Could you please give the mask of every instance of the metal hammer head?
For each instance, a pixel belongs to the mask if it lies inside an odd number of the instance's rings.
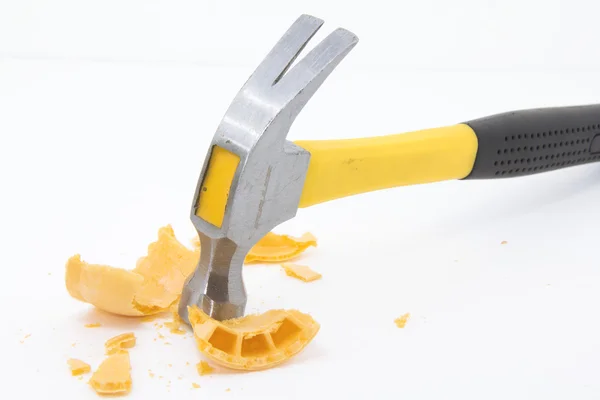
[[[331,33],[292,68],[291,64],[324,22],[320,19],[303,14],[292,25],[257,68],[235,97],[218,127],[211,144],[197,185],[191,210],[191,219],[200,236],[201,258],[195,271],[185,283],[179,305],[179,315],[188,321],[187,306],[196,305],[213,318],[221,320],[243,316],[246,303],[246,294],[243,281],[242,267],[246,254],[259,239],[278,225],[296,215],[310,157],[307,151],[286,140],[291,125],[302,109],[332,71],[356,44],[359,39],[349,31],[340,28]]]

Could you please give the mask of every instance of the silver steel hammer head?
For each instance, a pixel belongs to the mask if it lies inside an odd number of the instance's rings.
[[[246,295],[242,273],[242,267],[246,254],[257,241],[279,224],[296,215],[310,157],[307,151],[286,140],[291,125],[302,109],[332,71],[357,43],[358,39],[353,33],[340,28],[331,33],[292,68],[290,66],[308,42],[323,24],[323,20],[303,14],[292,25],[257,68],[238,93],[227,110],[212,140],[196,189],[191,209],[191,219],[200,237],[201,255],[197,268],[185,283],[179,305],[179,315],[188,322],[187,306],[196,305],[213,318],[223,320],[243,316],[246,303]]]

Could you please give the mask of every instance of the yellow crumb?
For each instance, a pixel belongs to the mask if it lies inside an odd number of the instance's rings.
[[[164,342],[164,345],[171,345],[171,343],[169,342]]]
[[[186,333],[186,331],[181,329],[182,324],[184,323],[179,316],[176,310],[172,314],[173,320],[169,322],[165,322],[164,325],[169,328],[171,333],[176,334],[182,335]]]
[[[206,375],[212,373],[214,370],[214,368],[209,365],[208,362],[204,361],[200,361],[196,366],[197,370],[199,375]]]
[[[69,366],[71,373],[72,376],[76,376],[84,374],[90,372],[91,368],[90,365],[78,359],[74,359],[72,358],[67,361],[67,362]]]
[[[502,241],[501,244],[504,245],[508,243],[507,241]]]
[[[191,364],[188,362],[186,362],[186,366],[189,366]]]
[[[289,260],[298,256],[309,247],[313,246],[317,246],[317,240],[312,234],[306,233],[299,238],[286,235],[281,235],[270,232],[265,235],[248,253],[245,259],[245,263],[260,262],[280,262]]]
[[[114,337],[106,341],[105,345],[105,349],[107,354],[112,354],[124,349],[134,347],[136,343],[136,338],[133,332],[129,332]]]
[[[76,347],[77,342],[76,344],[76,342],[71,344],[72,347]]]
[[[158,333],[158,338],[161,339],[165,339],[165,336],[160,333]]]
[[[150,370],[148,372],[148,373],[151,378],[152,378],[156,375]]]
[[[172,364],[168,364],[167,363],[168,367],[172,367]]]
[[[230,392],[231,390],[232,389],[228,388],[224,391],[226,392]]]
[[[31,334],[26,334],[24,337],[24,339],[28,339],[27,338],[31,337]]]
[[[192,388],[196,388],[194,389],[200,388],[200,385],[196,383],[192,383]]]
[[[84,327],[89,328],[94,328],[101,327],[101,323],[88,323],[90,324],[85,324]]]
[[[400,317],[394,320],[394,321],[398,328],[404,328],[410,316],[410,313],[406,313]]]
[[[320,328],[319,324],[309,315],[295,310],[271,310],[262,314],[248,315],[242,318],[218,321],[211,318],[197,307],[188,307],[190,323],[193,327],[196,340],[199,350],[214,362],[232,369],[247,370],[257,370],[271,368],[285,361],[302,351],[315,336]]]
[[[309,282],[314,281],[320,279],[322,275],[314,271],[307,266],[294,264],[290,263],[283,263],[282,267],[287,275],[301,280],[305,282]]]
[[[110,355],[104,360],[93,374],[89,382],[92,388],[99,394],[110,394],[112,395],[128,393],[131,389],[131,376],[130,372],[131,366],[128,352],[121,352]]]

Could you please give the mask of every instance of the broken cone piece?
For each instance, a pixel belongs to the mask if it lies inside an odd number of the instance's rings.
[[[287,275],[301,280],[305,282],[309,282],[314,281],[320,279],[322,275],[314,271],[307,266],[294,264],[290,263],[283,263],[282,267]]]
[[[106,354],[113,354],[118,352],[124,349],[133,348],[136,343],[136,338],[133,332],[124,333],[107,340],[105,346]]]
[[[84,374],[90,372],[91,368],[90,365],[78,359],[69,359],[67,362],[71,371],[71,375],[76,376]]]
[[[128,352],[124,351],[110,355],[104,360],[93,374],[89,382],[90,386],[99,394],[106,394],[115,395],[128,393],[131,389],[132,384],[130,371],[131,369],[130,361]]]
[[[290,260],[296,257],[306,250],[309,246],[317,246],[317,240],[312,234],[306,233],[299,238],[286,235],[279,235],[271,232],[268,233],[250,250],[245,259],[245,263],[260,262],[278,262]]]
[[[269,232],[252,247],[245,258],[245,263],[271,263],[287,261],[297,257],[309,247],[313,246],[317,247],[317,238],[310,233],[305,233],[299,238],[287,235],[282,235],[271,232]],[[194,248],[199,249],[200,245],[199,239],[196,238],[192,241]]]
[[[193,328],[198,347],[204,354],[216,363],[229,368],[241,370],[257,370],[271,368],[285,361],[301,351],[312,340],[321,326],[309,315],[295,310],[270,310],[263,314],[250,315],[240,318],[220,322],[209,317],[197,307],[188,307],[190,322]]]
[[[91,304],[102,310],[116,314],[128,316],[140,316],[154,314],[167,310],[180,296],[183,284],[188,275],[192,273],[196,266],[199,256],[199,252],[186,248],[176,239],[171,225],[159,229],[158,240],[149,245],[147,256],[140,258],[134,270],[127,270],[103,265],[89,264],[81,260],[79,255],[71,256],[66,265],[66,287],[72,297]]]

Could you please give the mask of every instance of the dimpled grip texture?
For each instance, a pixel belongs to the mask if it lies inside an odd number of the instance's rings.
[[[465,179],[480,179],[514,177],[528,175],[592,162],[600,160],[600,105],[546,108],[509,112],[466,122],[474,131],[478,139],[478,150],[473,169]]]

